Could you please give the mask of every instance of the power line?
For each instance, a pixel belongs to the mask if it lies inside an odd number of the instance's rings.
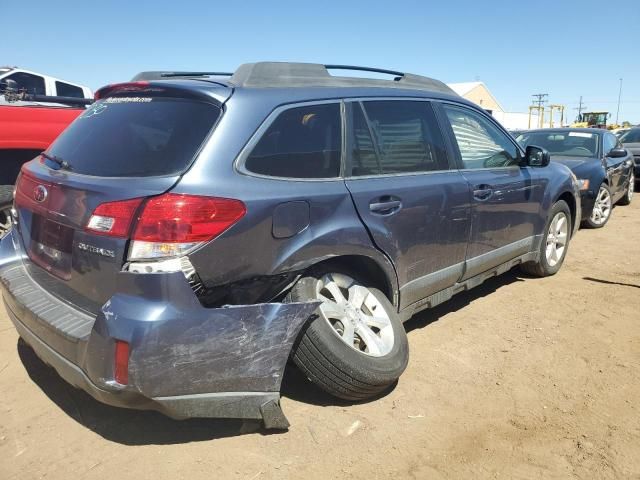
[[[539,93],[541,94],[533,94],[532,97],[537,100],[532,100],[532,103],[536,103],[539,108],[541,107],[547,102],[548,94],[544,93]]]

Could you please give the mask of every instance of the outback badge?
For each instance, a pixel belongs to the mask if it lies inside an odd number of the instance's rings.
[[[110,258],[115,258],[115,251],[98,247],[81,242],[77,244],[78,249],[91,253]]]

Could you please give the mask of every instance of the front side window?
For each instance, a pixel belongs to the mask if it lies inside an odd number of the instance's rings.
[[[17,84],[18,91],[25,91],[30,94],[42,95],[46,94],[45,82],[43,77],[23,72],[17,72],[6,77],[6,79],[14,80]]]
[[[512,166],[519,165],[520,161],[519,151],[512,141],[490,121],[472,110],[448,105],[443,106],[454,133],[465,169],[491,168]]]
[[[620,145],[617,137],[614,135],[610,133],[606,133],[603,140],[603,149],[606,155],[608,155],[610,151]]]
[[[83,98],[84,96],[82,88],[62,82],[57,81],[55,82],[57,94],[59,96],[79,98]]]
[[[282,112],[268,128],[246,159],[245,167],[249,172],[269,176],[308,179],[338,177],[340,173],[341,153],[341,116],[339,103],[328,103],[291,108]]]
[[[363,101],[364,114],[358,104],[354,104],[352,163],[352,175],[391,174],[435,171],[448,169],[448,165],[442,136],[438,128],[436,119],[430,103],[421,101],[385,101]]]

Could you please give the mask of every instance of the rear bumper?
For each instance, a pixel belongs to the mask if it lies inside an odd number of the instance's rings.
[[[7,311],[18,332],[42,360],[54,368],[63,379],[104,403],[121,407],[158,410],[174,418],[211,417],[263,419],[267,427],[283,428],[288,425],[279,407],[279,392],[282,375],[294,341],[303,325],[317,307],[317,303],[245,305],[210,309],[202,307],[181,273],[141,275],[122,272],[118,281],[119,289],[94,318],[46,292],[28,274],[29,261],[24,255],[16,232],[0,241],[0,288]],[[114,381],[114,353],[116,340],[128,342],[130,346],[128,385],[120,385]]]

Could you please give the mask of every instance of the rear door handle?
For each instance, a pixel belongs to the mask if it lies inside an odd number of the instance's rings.
[[[400,210],[402,206],[402,202],[398,199],[394,199],[390,197],[383,197],[373,201],[369,204],[369,208],[371,212],[382,215],[389,215],[394,213]]]
[[[493,194],[493,190],[491,186],[487,185],[478,185],[473,191],[473,195],[475,199],[480,201],[484,201],[490,198]]]

